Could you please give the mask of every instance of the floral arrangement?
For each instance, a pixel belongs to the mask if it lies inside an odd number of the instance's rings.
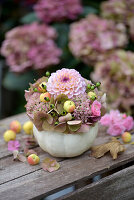
[[[34,8],[36,13],[39,18],[40,19],[46,23],[49,23],[55,21],[62,21],[66,19],[70,19],[72,20],[76,19],[78,15],[82,12],[82,7],[80,3],[80,0],[72,0],[74,1],[68,0],[55,0],[57,1],[49,0],[40,0],[35,4]]]
[[[104,113],[106,104],[105,102],[106,94],[104,94],[99,90],[100,82],[94,84],[90,81],[83,78],[79,73],[79,72],[74,69],[68,69],[64,68],[59,70],[54,73],[52,73],[50,77],[43,77],[38,80],[33,84],[30,84],[30,87],[28,91],[25,91],[25,97],[27,102],[26,106],[26,110],[29,117],[33,122],[37,129],[40,131],[44,130],[49,131],[54,131],[73,134],[74,133],[80,133],[85,132],[98,121],[99,121],[101,117]],[[49,75],[49,73],[46,74]]]
[[[11,71],[16,72],[23,72],[27,69],[29,68],[38,69],[42,69],[59,63],[60,61],[61,51],[56,45],[54,41],[56,38],[56,33],[55,29],[44,24],[42,25],[37,23],[33,23],[29,25],[25,25],[17,27],[6,33],[6,38],[2,45],[1,51],[2,55],[6,57],[7,64],[10,66]]]
[[[111,135],[112,136],[118,136],[122,134],[126,131],[128,131],[132,130],[133,127],[134,129],[134,121],[132,117],[130,116],[126,116],[128,115],[119,112],[119,110],[111,110],[109,114],[105,114],[101,119],[100,121],[101,125],[109,127],[108,128],[107,133]]]
[[[104,19],[92,14],[91,14],[77,22],[74,22],[71,26],[69,38],[70,38],[69,46],[71,51],[74,56],[80,59],[88,65],[94,63],[99,60],[101,60],[110,52],[114,49],[116,49],[120,47],[124,47],[127,43],[127,39],[125,26],[122,24],[115,24],[113,21]]]
[[[101,5],[102,16],[105,18],[110,19],[111,19],[116,22],[120,22],[126,24],[128,27],[129,25],[129,31],[132,39],[134,39],[134,31],[133,27],[134,23],[134,1],[132,0],[108,0],[110,1],[103,2]]]
[[[114,52],[109,56],[109,57],[102,62],[98,62],[95,67],[95,71],[92,75],[92,78],[94,81],[99,79],[101,82],[103,79],[102,89],[103,91],[107,91],[108,96],[107,101],[113,109],[114,108],[120,108],[123,112],[125,111],[130,112],[132,111],[132,107],[134,104],[134,91],[133,87],[131,87],[134,83],[134,53],[129,51],[119,50]]]

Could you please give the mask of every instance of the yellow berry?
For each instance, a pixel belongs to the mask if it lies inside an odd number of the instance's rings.
[[[23,128],[24,132],[29,135],[32,134],[33,134],[33,123],[30,121],[28,121],[24,123]]]
[[[131,141],[131,134],[128,132],[124,132],[122,135],[122,139],[124,143],[127,143]]]
[[[90,91],[89,93],[88,91],[88,95],[91,100],[94,96],[96,99],[97,97],[96,93]]]
[[[11,140],[15,140],[16,138],[16,133],[15,132],[11,130],[7,130],[4,134],[3,136],[5,141],[8,142]]]

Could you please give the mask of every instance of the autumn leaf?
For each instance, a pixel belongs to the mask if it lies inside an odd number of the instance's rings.
[[[105,153],[110,152],[110,153],[113,158],[113,159],[117,159],[118,153],[126,151],[125,150],[125,149],[124,145],[120,143],[121,142],[116,139],[117,138],[112,137],[110,142],[103,144],[95,146],[91,148],[92,154],[92,156],[96,158],[100,158],[100,157],[104,156]]]
[[[35,150],[31,149],[29,149],[25,148],[24,151],[25,156],[27,157],[32,154],[36,154],[37,156],[37,152]]]
[[[13,158],[14,162],[16,160],[18,160],[22,162],[26,162],[26,157],[19,152],[18,150],[14,150],[13,153]]]
[[[34,137],[32,136],[33,137],[28,137],[24,138],[24,144],[26,148],[30,149],[30,148],[38,146],[36,141]]]
[[[60,167],[60,165],[57,161],[47,157],[47,158],[44,159],[42,164],[41,165],[44,170],[45,171],[52,172],[58,170]]]

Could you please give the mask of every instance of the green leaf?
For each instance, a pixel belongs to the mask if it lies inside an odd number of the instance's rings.
[[[69,121],[67,122],[68,126],[71,131],[75,132],[81,127],[82,121],[80,120],[75,120],[73,121]]]
[[[56,29],[56,30],[58,34],[57,43],[60,48],[65,48],[66,45],[67,47],[68,41],[68,37],[69,29],[69,25],[65,23],[57,23],[52,26]]]
[[[88,15],[89,14],[97,14],[98,12],[96,8],[89,6],[85,6],[83,7],[83,11],[80,16],[80,17],[84,17]]]
[[[8,71],[5,76],[3,82],[3,86],[9,90],[24,90],[28,88],[29,86],[29,82],[33,82],[33,80],[35,76],[34,72],[30,71],[31,72],[26,72],[23,74],[16,74],[12,72]]]
[[[38,17],[37,17],[35,12],[32,12],[28,14],[21,18],[20,22],[24,24],[29,24],[33,22],[38,22],[39,21]]]

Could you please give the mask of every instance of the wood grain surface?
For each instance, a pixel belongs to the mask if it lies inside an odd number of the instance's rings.
[[[75,158],[66,159],[60,158],[56,160],[60,162],[61,168],[57,171],[51,173],[43,171],[40,165],[35,166],[31,166],[27,163],[13,161],[11,152],[7,151],[7,145],[3,139],[3,135],[4,131],[8,129],[9,123],[13,120],[19,120],[23,124],[28,119],[25,113],[24,113],[0,121],[0,200],[16,200],[39,199],[74,184],[79,184],[83,181],[108,171],[116,168],[130,162],[134,160],[134,145],[129,145],[126,151],[118,157],[118,159],[114,161],[109,154],[99,159],[96,159],[90,156],[90,151],[85,152],[84,154]],[[122,173],[124,174],[124,172],[120,171],[120,176],[118,173],[107,177],[99,181],[95,184],[91,184],[87,186],[82,189],[78,189],[75,193],[73,193],[69,196],[63,197],[63,199],[77,199],[86,200],[84,194],[84,190],[85,192],[86,196],[89,192],[88,199],[95,200],[99,197],[99,199],[104,199],[103,192],[103,187],[107,187],[107,195],[111,184],[113,184],[110,188],[115,188],[114,181],[117,187],[116,180],[116,175],[121,177],[119,184],[121,185],[121,188],[123,188],[122,182],[127,176],[121,176]],[[108,141],[110,136],[106,135],[105,130],[101,130],[94,144],[101,144]],[[41,161],[46,157],[50,156],[45,152],[40,149],[40,147],[36,147],[35,151],[37,151]],[[26,135],[22,132],[23,133],[17,134],[17,138],[21,143]],[[131,174],[133,167],[130,167],[130,171],[128,172],[128,178],[131,179],[130,183],[134,182],[131,178]],[[92,198],[95,192],[96,198]],[[116,191],[115,196],[118,195]],[[115,181],[111,178],[114,177]],[[77,197],[81,194],[80,198]],[[112,194],[109,192],[110,196]]]

